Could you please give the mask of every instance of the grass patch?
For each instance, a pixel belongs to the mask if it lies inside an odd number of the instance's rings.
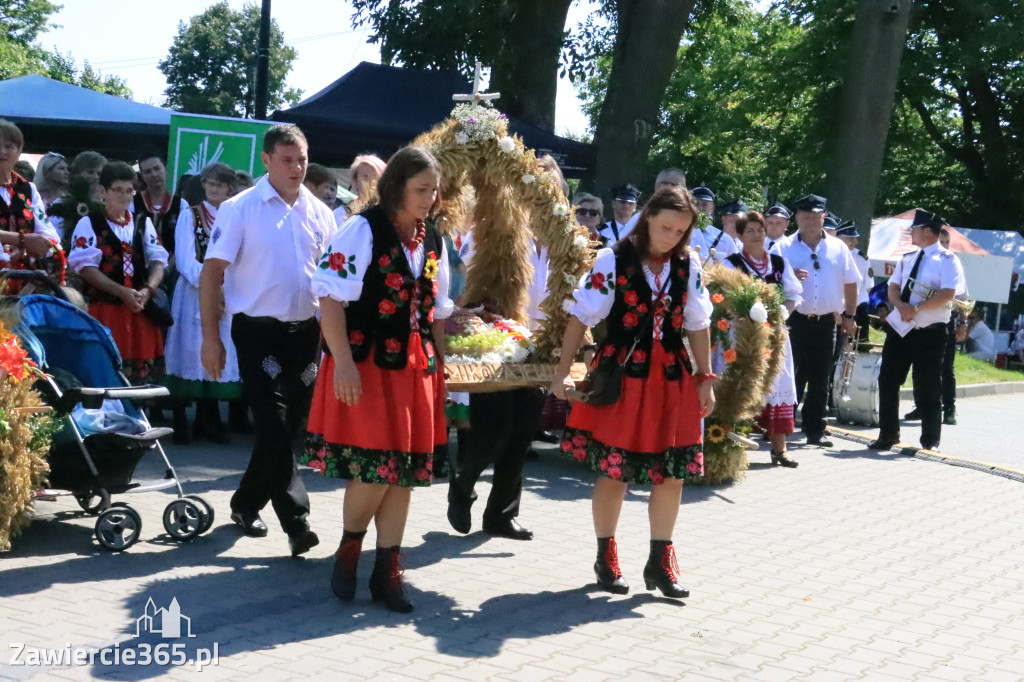
[[[995,383],[1015,381],[1024,381],[1024,373],[1019,371],[998,369],[988,363],[957,353],[954,362],[957,385],[965,385],[985,383]],[[873,343],[883,344],[885,339],[885,333],[871,328],[869,332],[869,340]],[[908,388],[912,386],[912,371],[903,387]]]

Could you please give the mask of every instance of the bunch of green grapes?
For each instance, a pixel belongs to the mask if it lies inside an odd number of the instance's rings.
[[[498,351],[507,339],[507,334],[499,330],[493,330],[466,336],[445,336],[446,351],[456,354],[479,355],[485,353]]]

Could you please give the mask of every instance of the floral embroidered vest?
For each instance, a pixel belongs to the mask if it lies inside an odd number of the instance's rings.
[[[9,205],[0,199],[0,229],[19,234],[29,234],[34,232],[35,226],[35,218],[33,209],[31,184],[17,173],[12,173],[13,187],[11,194],[11,201]]]
[[[427,225],[423,243],[425,262],[422,276],[414,277],[395,228],[382,209],[375,206],[359,214],[369,222],[372,233],[372,255],[364,276],[360,298],[346,306],[346,323],[354,361],[358,363],[367,359],[372,347],[376,365],[384,369],[400,370],[407,366],[409,337],[413,331],[419,332],[428,364],[426,371],[432,373],[438,371],[432,331],[435,300],[438,292],[437,261],[442,252],[442,238],[434,225]],[[320,262],[320,268],[328,267],[344,278],[356,271],[350,255],[331,253],[329,248]],[[412,328],[412,312],[415,312],[416,328]]]
[[[153,224],[161,243],[171,256],[174,252],[175,244],[174,233],[181,209],[182,198],[179,194],[172,196],[168,205],[163,207],[161,213],[155,213],[147,208],[143,191],[141,191],[136,194],[134,201],[133,215],[143,215],[150,218]]]
[[[212,224],[207,224],[207,219],[206,214],[201,205],[190,207],[193,217],[193,232],[196,261],[201,264],[205,262],[205,255],[207,251],[210,240],[210,235]]]
[[[652,297],[655,293],[647,282],[640,257],[631,239],[624,239],[612,247],[616,263],[616,279],[614,283],[607,281],[610,274],[594,273],[588,286],[599,285],[614,289],[615,299],[606,322],[606,336],[599,345],[598,352],[599,363],[621,362],[632,345],[640,327],[644,328],[630,360],[624,367],[624,374],[633,377],[647,377],[650,369],[650,355],[654,340],[653,324],[643,322],[654,304]],[[665,368],[665,378],[672,380],[680,379],[684,367],[688,366],[682,335],[690,265],[689,258],[680,258],[673,256],[669,271],[670,280],[665,293],[668,303],[662,321],[662,347],[674,357],[674,363]]]
[[[97,240],[96,247],[103,251],[98,269],[107,277],[116,283],[135,289],[141,288],[148,281],[148,269],[146,264],[143,237],[145,226],[145,215],[135,215],[135,227],[132,244],[122,242],[110,227],[104,215],[92,213],[89,217]],[[122,304],[121,299],[87,285],[86,294],[90,302],[100,302],[112,304]],[[74,248],[85,248],[92,247],[91,238],[77,237]],[[127,272],[125,266],[125,255],[131,262],[131,268]]]
[[[785,263],[783,257],[775,254],[769,254],[772,268],[763,278],[752,269],[740,253],[729,255],[726,259],[740,271],[755,278],[760,279],[767,283],[772,284],[782,285],[783,281],[783,274]]]

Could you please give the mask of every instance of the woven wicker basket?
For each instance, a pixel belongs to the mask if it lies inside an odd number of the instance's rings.
[[[449,391],[475,393],[494,392],[529,386],[547,387],[553,381],[556,365],[552,364],[511,363],[507,364],[496,363],[488,364],[445,364],[446,386]],[[582,363],[574,363],[569,374],[577,382],[582,380],[586,374],[586,366]]]

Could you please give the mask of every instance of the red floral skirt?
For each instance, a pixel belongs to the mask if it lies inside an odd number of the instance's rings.
[[[138,385],[160,383],[164,372],[164,344],[162,330],[141,312],[132,313],[124,305],[95,302],[89,304],[88,313],[109,329],[123,360],[122,371],[131,384]]]
[[[649,375],[645,378],[623,377],[620,399],[613,404],[597,407],[582,403],[573,403],[561,448],[563,453],[577,461],[584,462],[597,473],[623,482],[659,484],[665,478],[693,478],[703,474],[702,431],[699,402],[693,378],[685,370],[679,380],[665,380],[664,367],[672,362],[672,356],[656,340],[652,349]]]
[[[795,406],[791,404],[784,405],[766,405],[757,420],[758,425],[768,434],[781,434],[788,435],[794,433],[795,429],[795,423],[794,418]]]
[[[333,356],[324,356],[314,391],[308,425],[310,436],[300,461],[329,476],[343,478],[357,478],[365,482],[406,486],[428,486],[433,476],[447,475],[447,428],[445,414],[445,390],[443,368],[430,375],[422,368],[425,364],[419,333],[412,333],[409,339],[409,355],[406,367],[400,370],[381,369],[373,360],[373,353],[357,365],[360,375],[362,394],[358,405],[349,406],[335,398],[333,385],[335,364]]]

